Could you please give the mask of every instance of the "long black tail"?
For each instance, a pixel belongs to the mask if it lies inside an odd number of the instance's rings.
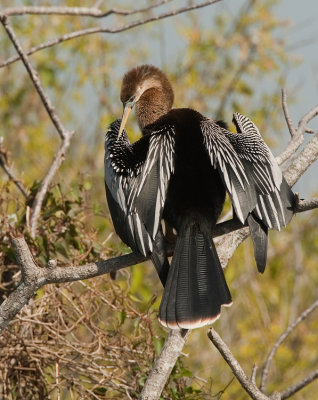
[[[213,241],[207,234],[200,231],[199,227],[195,225],[188,225],[179,232],[173,258],[164,291],[162,300],[159,311],[159,319],[162,324],[172,329],[182,328],[187,329],[197,328],[213,322],[220,316],[221,305],[231,305],[232,301],[231,297]]]

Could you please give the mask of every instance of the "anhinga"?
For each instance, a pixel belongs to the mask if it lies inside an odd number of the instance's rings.
[[[205,117],[190,108],[172,109],[174,94],[170,83],[162,71],[152,65],[142,65],[130,70],[123,78],[120,98],[124,106],[123,118],[112,123],[106,135],[105,148],[105,178],[107,198],[115,229],[121,239],[135,251],[151,257],[164,287],[164,292],[159,311],[159,321],[168,328],[196,328],[212,322],[219,316],[221,305],[230,305],[232,300],[212,238],[212,233],[222,209],[227,191],[231,199],[235,214],[242,223],[248,222],[250,228],[258,270],[264,272],[266,261],[268,228],[280,229],[291,220],[294,196],[274,158],[255,125],[245,116],[235,112],[233,120],[238,133],[230,133],[223,123]],[[166,255],[165,242],[161,225],[162,218],[177,231],[177,238],[173,258],[170,266]],[[128,115],[134,106],[137,118],[143,137],[131,145],[124,130]]]

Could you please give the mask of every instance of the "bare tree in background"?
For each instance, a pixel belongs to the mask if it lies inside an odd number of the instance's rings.
[[[173,0],[164,0],[139,9],[124,10],[118,9],[102,10],[97,2],[96,7],[44,7],[39,6],[15,7],[0,10],[0,19],[4,30],[18,54],[0,62],[0,68],[6,68],[14,62],[22,63],[55,129],[60,141],[48,170],[44,173],[40,183],[31,197],[29,188],[13,172],[4,143],[0,141],[0,165],[10,181],[15,184],[27,203],[26,224],[31,238],[35,238],[38,231],[40,217],[45,199],[58,170],[67,156],[75,132],[66,128],[60,118],[58,110],[54,107],[37,71],[29,56],[46,48],[58,45],[63,42],[89,35],[117,34],[135,27],[190,11],[210,6],[220,0],[207,1],[200,3],[191,1],[183,6],[173,9]],[[33,297],[36,291],[47,284],[79,281],[116,271],[146,260],[142,255],[132,253],[105,260],[98,260],[78,266],[59,267],[55,260],[50,260],[45,268],[40,267],[33,257],[25,238],[11,235],[12,248],[21,271],[21,280],[19,284],[3,302],[0,307],[0,331],[4,330],[11,321],[31,322],[24,317],[19,318],[19,312]],[[246,374],[227,346],[218,334],[212,328],[208,333],[209,338],[219,351],[250,398],[255,399],[287,399],[318,377],[318,369],[305,378],[280,392],[267,393],[268,374],[271,362],[278,348],[285,339],[318,305],[317,300],[295,320],[279,338],[266,359],[262,370],[260,388],[256,383],[256,365],[250,378]],[[318,158],[318,133],[314,133],[309,126],[310,121],[318,115],[318,106],[307,112],[295,127],[288,111],[286,91],[282,91],[282,108],[290,136],[290,142],[277,158],[278,163],[282,166],[286,180],[292,186],[301,178],[304,173]],[[89,17],[102,20],[104,25],[83,29],[65,34],[57,38],[28,49],[23,47],[11,21],[17,16],[40,15],[60,16],[71,15],[75,18]],[[159,399],[172,370],[176,363],[190,332],[176,330],[169,333],[161,353],[157,358],[140,395],[140,399]],[[249,229],[232,220],[218,224],[214,237],[220,237],[217,246],[217,250],[224,269],[237,247],[249,236]],[[295,209],[296,213],[318,208],[318,199],[301,200],[297,197]],[[126,382],[118,380],[115,385],[127,398],[131,398],[130,389]],[[110,16],[121,16],[124,24],[111,27],[104,23]],[[84,373],[86,364],[73,361],[74,368],[79,374]],[[86,328],[102,342],[101,334],[92,324]],[[101,371],[97,362],[91,364],[90,374],[93,376]],[[63,336],[50,320],[50,335]],[[56,362],[55,376],[57,391],[59,386],[59,361]],[[106,305],[113,306],[106,294],[98,293]],[[78,284],[85,287],[92,303],[94,294],[90,292],[89,287],[83,282]],[[312,136],[306,145],[299,151],[307,133]],[[105,373],[104,379],[112,380],[112,374]],[[57,302],[55,307],[59,310],[63,308],[63,304]],[[133,21],[125,22],[125,17],[136,17]],[[138,360],[138,355],[130,355],[134,360]],[[91,391],[92,398],[100,398]],[[68,329],[65,324],[65,333],[73,331]],[[59,354],[59,359],[63,360],[63,354]],[[81,346],[75,341],[74,346]],[[33,368],[40,368],[35,364]]]

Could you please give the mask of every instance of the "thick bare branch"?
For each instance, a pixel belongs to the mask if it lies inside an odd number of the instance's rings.
[[[284,175],[285,175],[286,180],[290,186],[293,186],[311,165],[314,162],[318,159],[318,135],[317,133],[303,149],[300,153],[294,160],[288,168]],[[317,109],[318,112],[318,106]]]
[[[139,398],[141,400],[154,400],[159,398],[175,364],[191,331],[189,330],[171,330],[166,340],[160,355],[156,360]]]
[[[220,261],[223,269],[228,263],[228,262],[233,255],[236,249],[249,235],[249,227],[244,227],[237,230],[237,226],[235,231],[233,231],[224,236],[218,241],[217,246],[217,250]]]
[[[298,213],[318,208],[318,198],[314,198],[309,200],[300,200],[298,194],[296,194],[296,197],[295,212]]]
[[[47,48],[54,46],[62,42],[66,41],[83,36],[98,33],[105,33],[114,34],[129,30],[136,27],[152,22],[157,21],[171,17],[190,11],[202,8],[211,5],[222,0],[210,0],[197,4],[192,4],[188,6],[178,8],[178,9],[162,13],[157,15],[144,18],[115,28],[101,27],[89,28],[80,30],[67,34],[34,47],[33,47],[25,53],[29,55],[41,50]],[[0,68],[8,65],[14,62],[19,60],[19,57],[12,57],[0,63]]]
[[[22,280],[19,286],[0,306],[0,331],[5,328],[10,321],[32,297],[37,289],[47,284],[67,282],[86,279],[100,275],[116,271],[125,267],[137,264],[148,259],[138,253],[132,253],[107,260],[103,260],[93,263],[75,267],[75,266],[64,267],[62,268],[58,267],[54,268],[54,265],[51,261],[46,269],[38,267],[33,260],[31,261],[30,251],[23,237],[12,239],[12,244],[22,272]],[[23,271],[33,271],[36,277],[29,286],[24,282],[23,277],[31,274]],[[224,232],[229,229],[231,224],[228,221],[220,224],[219,232]],[[173,245],[167,248],[168,255],[173,255]],[[236,221],[234,221],[234,227],[237,229]],[[222,229],[223,223],[227,228]],[[225,258],[222,254],[221,250],[221,258]],[[24,262],[28,260],[31,262]]]
[[[278,339],[270,352],[267,357],[264,366],[262,370],[261,379],[261,383],[260,387],[262,391],[266,391],[266,386],[270,365],[273,358],[278,349],[291,332],[296,328],[298,324],[309,316],[318,306],[318,299],[314,303],[303,312],[300,315],[293,323],[291,323]]]
[[[6,16],[23,15],[29,14],[34,15],[61,15],[86,16],[95,17],[99,18],[106,17],[113,14],[118,15],[122,15],[126,16],[149,11],[162,5],[172,1],[173,0],[163,0],[150,5],[145,7],[129,10],[125,10],[113,8],[106,11],[103,11],[98,8],[92,7],[84,7],[52,6],[31,6],[15,7],[4,9],[1,13]]]
[[[47,284],[56,283],[68,282],[85,279],[116,271],[123,268],[145,261],[145,257],[139,254],[132,253],[107,260],[101,260],[95,263],[86,264],[81,266],[58,267],[54,268],[50,267],[46,268],[42,268],[37,266],[27,245],[23,237],[12,238],[12,245],[22,272],[22,280],[18,287],[0,306],[0,333],[27,302],[32,298],[36,290]]]
[[[248,378],[244,371],[238,362],[233,355],[228,347],[215,330],[212,327],[208,332],[208,336],[209,338],[218,350],[224,359],[228,364],[241,385],[253,400],[269,400],[270,398],[263,394],[257,387],[253,382],[253,380]]]

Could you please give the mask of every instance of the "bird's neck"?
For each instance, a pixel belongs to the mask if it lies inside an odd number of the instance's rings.
[[[162,116],[166,114],[171,108],[171,104],[168,103],[162,91],[155,89],[150,89],[142,95],[136,105],[136,114],[139,126],[142,130],[146,126],[151,124],[158,120]]]

